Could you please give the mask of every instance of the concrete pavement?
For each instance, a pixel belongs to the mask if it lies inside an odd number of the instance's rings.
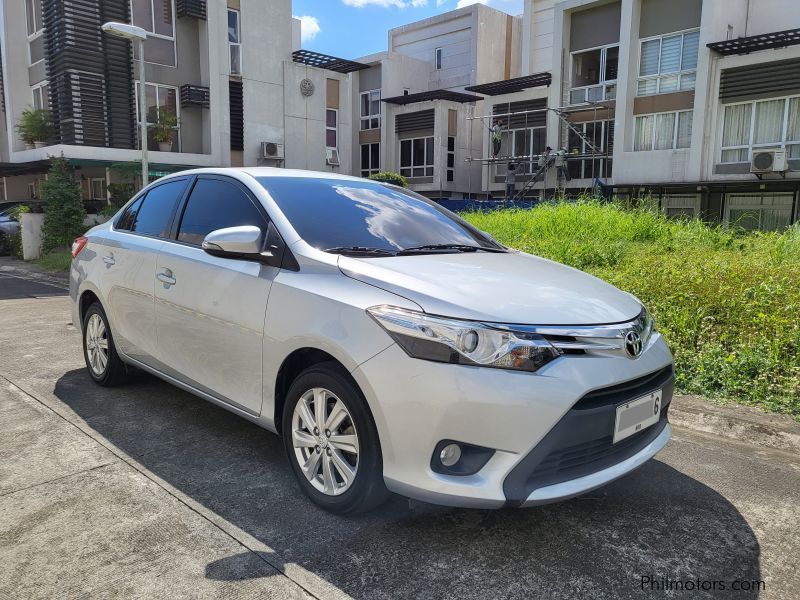
[[[22,280],[0,272],[0,524],[0,597],[156,597],[305,598],[640,598],[645,597],[796,598],[800,580],[794,563],[800,551],[800,460],[795,454],[756,447],[679,428],[665,451],[638,471],[592,494],[561,504],[515,511],[456,510],[395,499],[375,513],[355,520],[329,516],[306,501],[295,484],[276,437],[220,409],[144,374],[127,386],[111,390],[95,387],[84,370],[78,333],[69,325],[69,302],[56,285]],[[663,592],[664,580],[708,589]],[[734,582],[764,581],[761,590],[731,591]],[[642,590],[642,576],[652,580]]]

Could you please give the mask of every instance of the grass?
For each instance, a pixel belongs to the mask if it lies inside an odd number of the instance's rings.
[[[72,258],[70,250],[66,249],[56,249],[38,259],[32,262],[40,267],[47,270],[61,272],[69,272]]]
[[[781,233],[748,233],[694,221],[672,221],[655,212],[587,201],[544,205],[531,210],[511,210],[483,213],[467,213],[462,216],[509,246],[574,266],[597,276],[639,297],[653,314],[674,355],[678,390],[720,399],[728,399],[800,418],[800,225]]]

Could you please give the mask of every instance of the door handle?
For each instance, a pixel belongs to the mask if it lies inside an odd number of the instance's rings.
[[[113,254],[113,253],[103,257],[103,259],[104,263],[110,266],[114,265],[115,264],[115,260]]]
[[[176,284],[176,279],[173,275],[171,269],[165,269],[165,271],[156,275],[156,278],[163,283],[165,287],[168,287]]]

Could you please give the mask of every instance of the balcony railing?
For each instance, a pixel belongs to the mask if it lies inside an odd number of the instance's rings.
[[[203,20],[207,20],[207,4],[206,0],[177,0],[177,15],[179,18],[186,17],[195,18]]]
[[[616,95],[616,81],[594,85],[578,87],[570,89],[569,100],[569,104],[580,104],[590,102],[596,102],[615,99]]]
[[[183,84],[180,89],[180,95],[181,107],[184,108],[192,106],[198,106],[204,108],[209,108],[210,95],[208,87],[199,86],[188,84]]]

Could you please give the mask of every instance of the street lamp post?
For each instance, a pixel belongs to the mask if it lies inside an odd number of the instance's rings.
[[[145,69],[144,58],[144,42],[147,37],[147,31],[140,27],[129,24],[116,22],[108,22],[102,25],[102,30],[109,35],[126,39],[132,42],[138,42],[138,55],[140,88],[139,97],[140,134],[142,161],[142,187],[147,186],[149,178],[147,130]]]

